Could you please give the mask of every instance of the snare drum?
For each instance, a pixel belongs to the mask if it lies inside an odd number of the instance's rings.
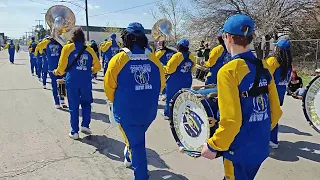
[[[209,72],[210,71],[206,68],[198,65],[196,65],[196,69],[197,68],[195,72],[195,78],[203,82],[205,81],[205,78]]]
[[[213,135],[218,126],[219,117],[218,104],[217,99],[210,99],[200,94],[195,91],[183,89],[178,92],[172,99],[170,102],[170,111],[169,115],[171,131],[179,147],[184,149],[187,154],[193,157],[199,157],[201,153],[202,146],[206,141],[209,138]],[[212,120],[213,118],[218,122],[210,124],[209,120]]]
[[[60,97],[66,97],[67,95],[66,88],[65,79],[58,79],[56,80],[57,82],[58,88],[58,92]]]

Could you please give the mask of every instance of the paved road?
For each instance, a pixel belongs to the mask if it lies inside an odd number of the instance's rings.
[[[31,76],[29,65],[28,55],[24,52],[17,54],[15,66],[9,63],[6,51],[0,51],[0,143],[0,179],[29,179],[33,180],[44,179],[100,179],[125,180],[132,179],[132,170],[124,168],[122,164],[124,143],[119,131],[110,125],[106,111],[106,103],[103,91],[101,72],[98,80],[94,82],[94,102],[92,112],[92,123],[91,127],[95,134],[88,138],[81,133],[82,140],[78,141],[71,140],[68,136],[69,128],[69,116],[68,112],[55,109],[50,89],[45,91],[36,77]],[[320,135],[313,130],[307,123],[302,113],[301,102],[287,97],[283,108],[284,114],[280,123],[280,149],[273,151],[270,156],[261,167],[256,179],[261,180],[289,180],[293,179],[304,180],[318,180],[320,176]],[[218,159],[210,161],[202,158],[193,159],[178,152],[167,122],[162,119],[160,108],[157,118],[147,132],[147,148],[151,180],[165,179],[170,180],[179,180],[183,179],[196,180],[203,180],[222,179],[223,175],[222,160]]]

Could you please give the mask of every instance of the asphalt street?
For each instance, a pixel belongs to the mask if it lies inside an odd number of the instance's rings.
[[[98,79],[93,82],[93,90],[94,102],[92,106],[92,119],[91,128],[93,132],[92,137],[80,133],[81,140],[77,141],[70,139],[68,135],[70,129],[68,112],[55,109],[51,90],[50,77],[48,80],[47,89],[42,89],[42,84],[35,76],[31,76],[29,57],[25,51],[16,54],[15,64],[10,64],[7,51],[0,51],[0,171],[0,179],[19,179],[28,180],[57,179],[123,180],[133,179],[133,170],[123,167],[123,158],[124,141],[117,127],[111,125],[108,118],[106,99],[103,89],[103,82],[102,71],[98,75]],[[280,144],[279,149],[271,151],[270,157],[264,162],[256,178],[258,180],[320,180],[320,134],[311,128],[305,119],[301,105],[301,101],[286,97],[283,109],[284,113],[281,119],[279,132]],[[223,168],[221,158],[210,161],[202,158],[195,159],[180,153],[172,136],[168,122],[164,120],[161,114],[163,110],[163,102],[159,102],[158,116],[147,132],[147,152],[151,180],[158,180],[162,179],[169,180],[221,180],[223,176]]]

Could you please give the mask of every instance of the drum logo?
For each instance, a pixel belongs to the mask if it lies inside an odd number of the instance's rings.
[[[83,54],[83,56],[82,54],[80,58],[77,62],[77,64],[78,64],[76,68],[77,70],[81,70],[85,71],[87,70],[87,66],[88,56],[87,54]],[[77,54],[74,55],[77,56]]]
[[[136,91],[143,90],[147,90],[152,89],[152,85],[150,84],[149,83],[150,77],[149,73],[151,72],[151,68],[150,64],[145,64],[141,65],[132,65],[130,66],[131,72],[132,73],[137,84],[135,85],[135,89]]]
[[[210,129],[209,122],[206,110],[203,105],[200,99],[196,95],[191,92],[186,91],[179,94],[172,104],[172,120],[175,133],[177,137],[183,146],[190,150],[201,151],[203,143],[206,141],[210,134]]]
[[[200,134],[202,130],[202,126],[204,123],[198,115],[193,111],[191,109],[190,105],[187,105],[183,114],[183,121],[184,127],[188,135],[192,137],[198,137]]]

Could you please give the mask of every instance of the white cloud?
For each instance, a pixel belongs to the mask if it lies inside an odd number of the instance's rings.
[[[0,7],[7,7],[7,5],[1,4],[0,3]]]
[[[148,15],[148,13],[143,13],[143,15]]]

